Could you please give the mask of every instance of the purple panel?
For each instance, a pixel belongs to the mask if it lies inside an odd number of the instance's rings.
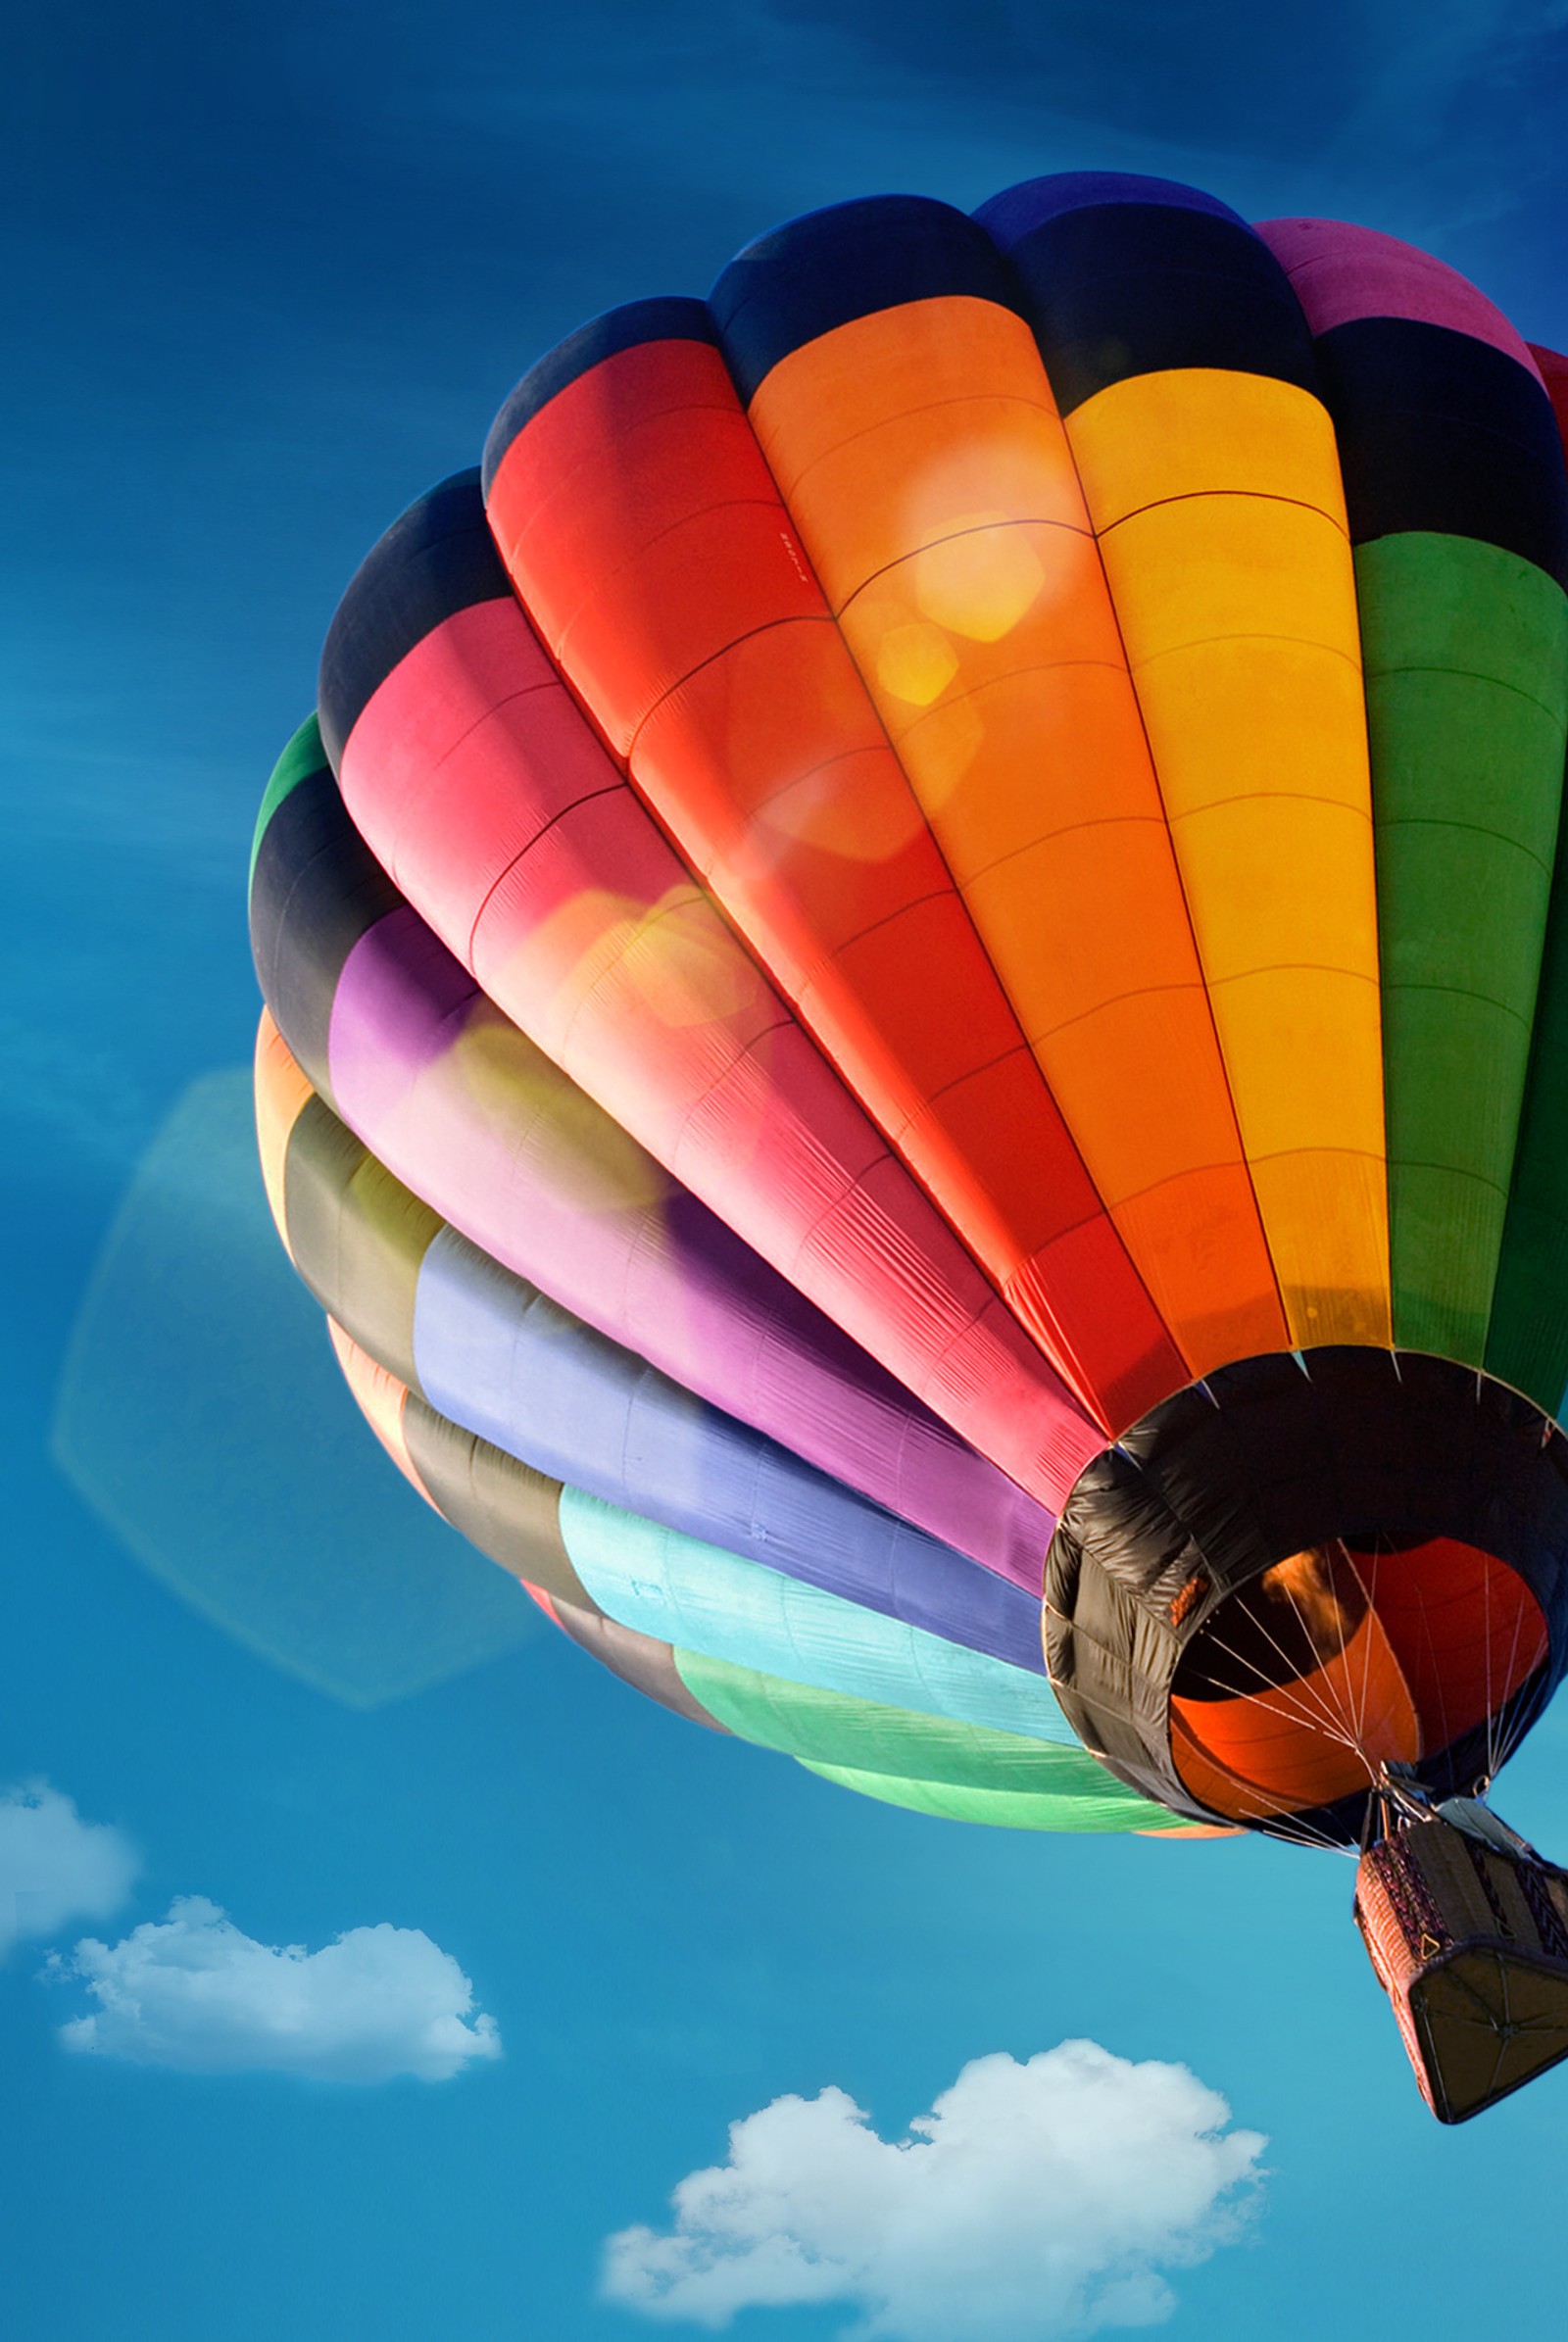
[[[864,1497],[651,1368],[643,1358],[593,1330],[450,1228],[439,1232],[419,1264],[413,1346],[419,1387],[432,1408],[541,1473],[669,1529],[1014,1665],[1044,1671],[1038,1598]]]
[[[964,1443],[636,1146],[494,1006],[408,905],[370,928],[349,954],[333,1002],[328,1049],[332,1089],[341,1116],[398,1177],[491,1256],[682,1385],[923,1530],[1039,1596],[1052,1515]]]
[[[1526,343],[1484,294],[1446,264],[1396,238],[1348,223],[1309,219],[1284,219],[1259,223],[1255,230],[1285,268],[1314,337],[1345,323],[1367,317],[1394,317],[1438,325],[1481,339],[1513,358],[1540,378]]]

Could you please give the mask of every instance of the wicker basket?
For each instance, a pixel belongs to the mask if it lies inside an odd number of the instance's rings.
[[[1523,1852],[1507,1853],[1435,1817],[1403,1821],[1361,1856],[1354,1910],[1376,1974],[1391,1998],[1408,2055],[1427,2102],[1442,2122],[1468,2120],[1568,2055],[1568,1875]]]

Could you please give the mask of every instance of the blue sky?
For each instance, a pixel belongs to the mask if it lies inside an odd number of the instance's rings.
[[[33,11],[7,73],[5,597],[4,1116],[7,1510],[0,1648],[0,1786],[46,1780],[101,1826],[75,1904],[35,1899],[0,1972],[0,2222],[14,2331],[27,2342],[253,2342],[373,2330],[395,2342],[589,2342],[652,2329],[594,2289],[603,2239],[639,2223],[666,2230],[670,2188],[725,2155],[725,2126],[787,2094],[844,2090],[893,2138],[976,2058],[1088,2037],[1121,2060],[1183,2062],[1269,2145],[1246,2233],[1174,2276],[1173,2337],[1462,2332],[1495,2307],[1496,2266],[1474,2240],[1506,2234],[1510,2321],[1553,2331],[1568,2075],[1446,2135],[1421,2109],[1348,1920],[1348,1866],[1266,1845],[1170,1846],[963,1831],[870,1805],[644,1704],[528,1619],[401,1491],[337,1396],[307,1303],[272,1249],[248,1163],[241,1078],[257,1011],[242,895],[253,813],[276,751],[308,707],[321,633],[357,559],[414,493],[469,461],[514,377],[585,316],[644,292],[704,289],[738,245],[793,211],[889,187],[972,203],[1034,171],[1106,164],[1194,179],[1255,218],[1297,209],[1359,219],[1421,242],[1482,282],[1532,339],[1568,345],[1567,170],[1568,6],[1502,0],[1331,0],[1307,13],[1147,0],[774,0],[774,6],[514,5],[148,5]],[[264,1992],[284,1973],[258,1947],[349,1945],[390,1996],[385,2037],[343,2052],[360,2076],[213,2071],[225,2057],[109,2011],[72,1946],[174,1925],[212,1949],[214,1924],[185,1896],[226,1910]],[[1557,1715],[1510,1771],[1502,1809],[1549,1847],[1568,1848],[1568,1721]],[[736,2334],[800,2342],[847,2329],[855,2303],[740,2311]],[[484,2019],[502,2043],[375,2080],[416,2036]],[[335,2039],[331,1976],[312,1969],[318,2037]],[[1433,2206],[1464,2201],[1464,2236],[1434,2232]],[[98,2010],[97,2054],[61,2033]]]

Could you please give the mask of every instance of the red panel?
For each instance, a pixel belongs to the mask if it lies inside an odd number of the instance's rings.
[[[1367,1788],[1383,1760],[1412,1761],[1421,1751],[1415,1705],[1381,1619],[1369,1608],[1346,1640],[1345,1649],[1311,1672],[1249,1696],[1227,1699],[1171,1698],[1172,1746],[1183,1782],[1214,1810],[1241,1821],[1310,1810]]]
[[[549,648],[647,800],[1024,1324],[1107,1427],[1120,1429],[1188,1379],[1180,1355],[1101,1203],[821,594],[716,352],[683,340],[621,351],[563,390],[526,424],[499,465],[489,499],[490,522],[514,582]]]
[[[491,998],[644,1145],[974,1444],[1054,1508],[1102,1439],[689,874],[557,681],[534,688],[541,657],[523,615],[510,603],[489,603],[450,617],[401,661],[368,705],[346,746],[340,779],[354,821],[419,911],[472,970]]]
[[[1523,1580],[1501,1562],[1454,1539],[1434,1539],[1402,1551],[1352,1555],[1408,1683],[1421,1721],[1423,1749],[1434,1752],[1496,1713],[1546,1656],[1547,1634],[1540,1609]]]
[[[1316,1668],[1237,1698],[1171,1698],[1172,1750],[1185,1784],[1214,1810],[1244,1819],[1308,1809],[1365,1788],[1382,1758],[1435,1755],[1502,1708],[1546,1656],[1547,1635],[1540,1609],[1523,1581],[1498,1560],[1456,1540],[1438,1538],[1393,1553],[1344,1549],[1368,1605],[1353,1630],[1343,1613],[1338,1627],[1345,1647]],[[1199,1638],[1223,1678],[1227,1653],[1226,1609],[1222,1606]],[[1308,1587],[1300,1615],[1309,1625],[1315,1620]],[[1250,1661],[1232,1652],[1235,1676],[1244,1676]],[[1333,1640],[1329,1625],[1318,1623],[1324,1648]]]

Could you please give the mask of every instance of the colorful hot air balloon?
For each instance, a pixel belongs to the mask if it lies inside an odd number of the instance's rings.
[[[265,1014],[256,1069],[262,1154],[275,1218],[369,1421],[413,1484],[604,1662],[666,1704],[900,1806],[1023,1828],[1267,1832],[1364,1848],[1359,1915],[1433,2105],[1457,2120],[1568,2052],[1568,1883],[1474,1802],[1568,1667],[1568,887],[1557,862],[1568,707],[1568,363],[1537,351],[1451,269],[1376,232],[1304,219],[1250,226],[1211,197],[1161,180],[1077,173],[1017,186],[971,217],[916,197],[858,201],[792,222],[740,255],[707,300],[653,299],[586,325],[523,376],[471,471],[416,503],[366,560],[329,630],[318,702],[266,793],[250,894]],[[1455,2048],[1454,1993],[1487,2014],[1485,2074]]]

